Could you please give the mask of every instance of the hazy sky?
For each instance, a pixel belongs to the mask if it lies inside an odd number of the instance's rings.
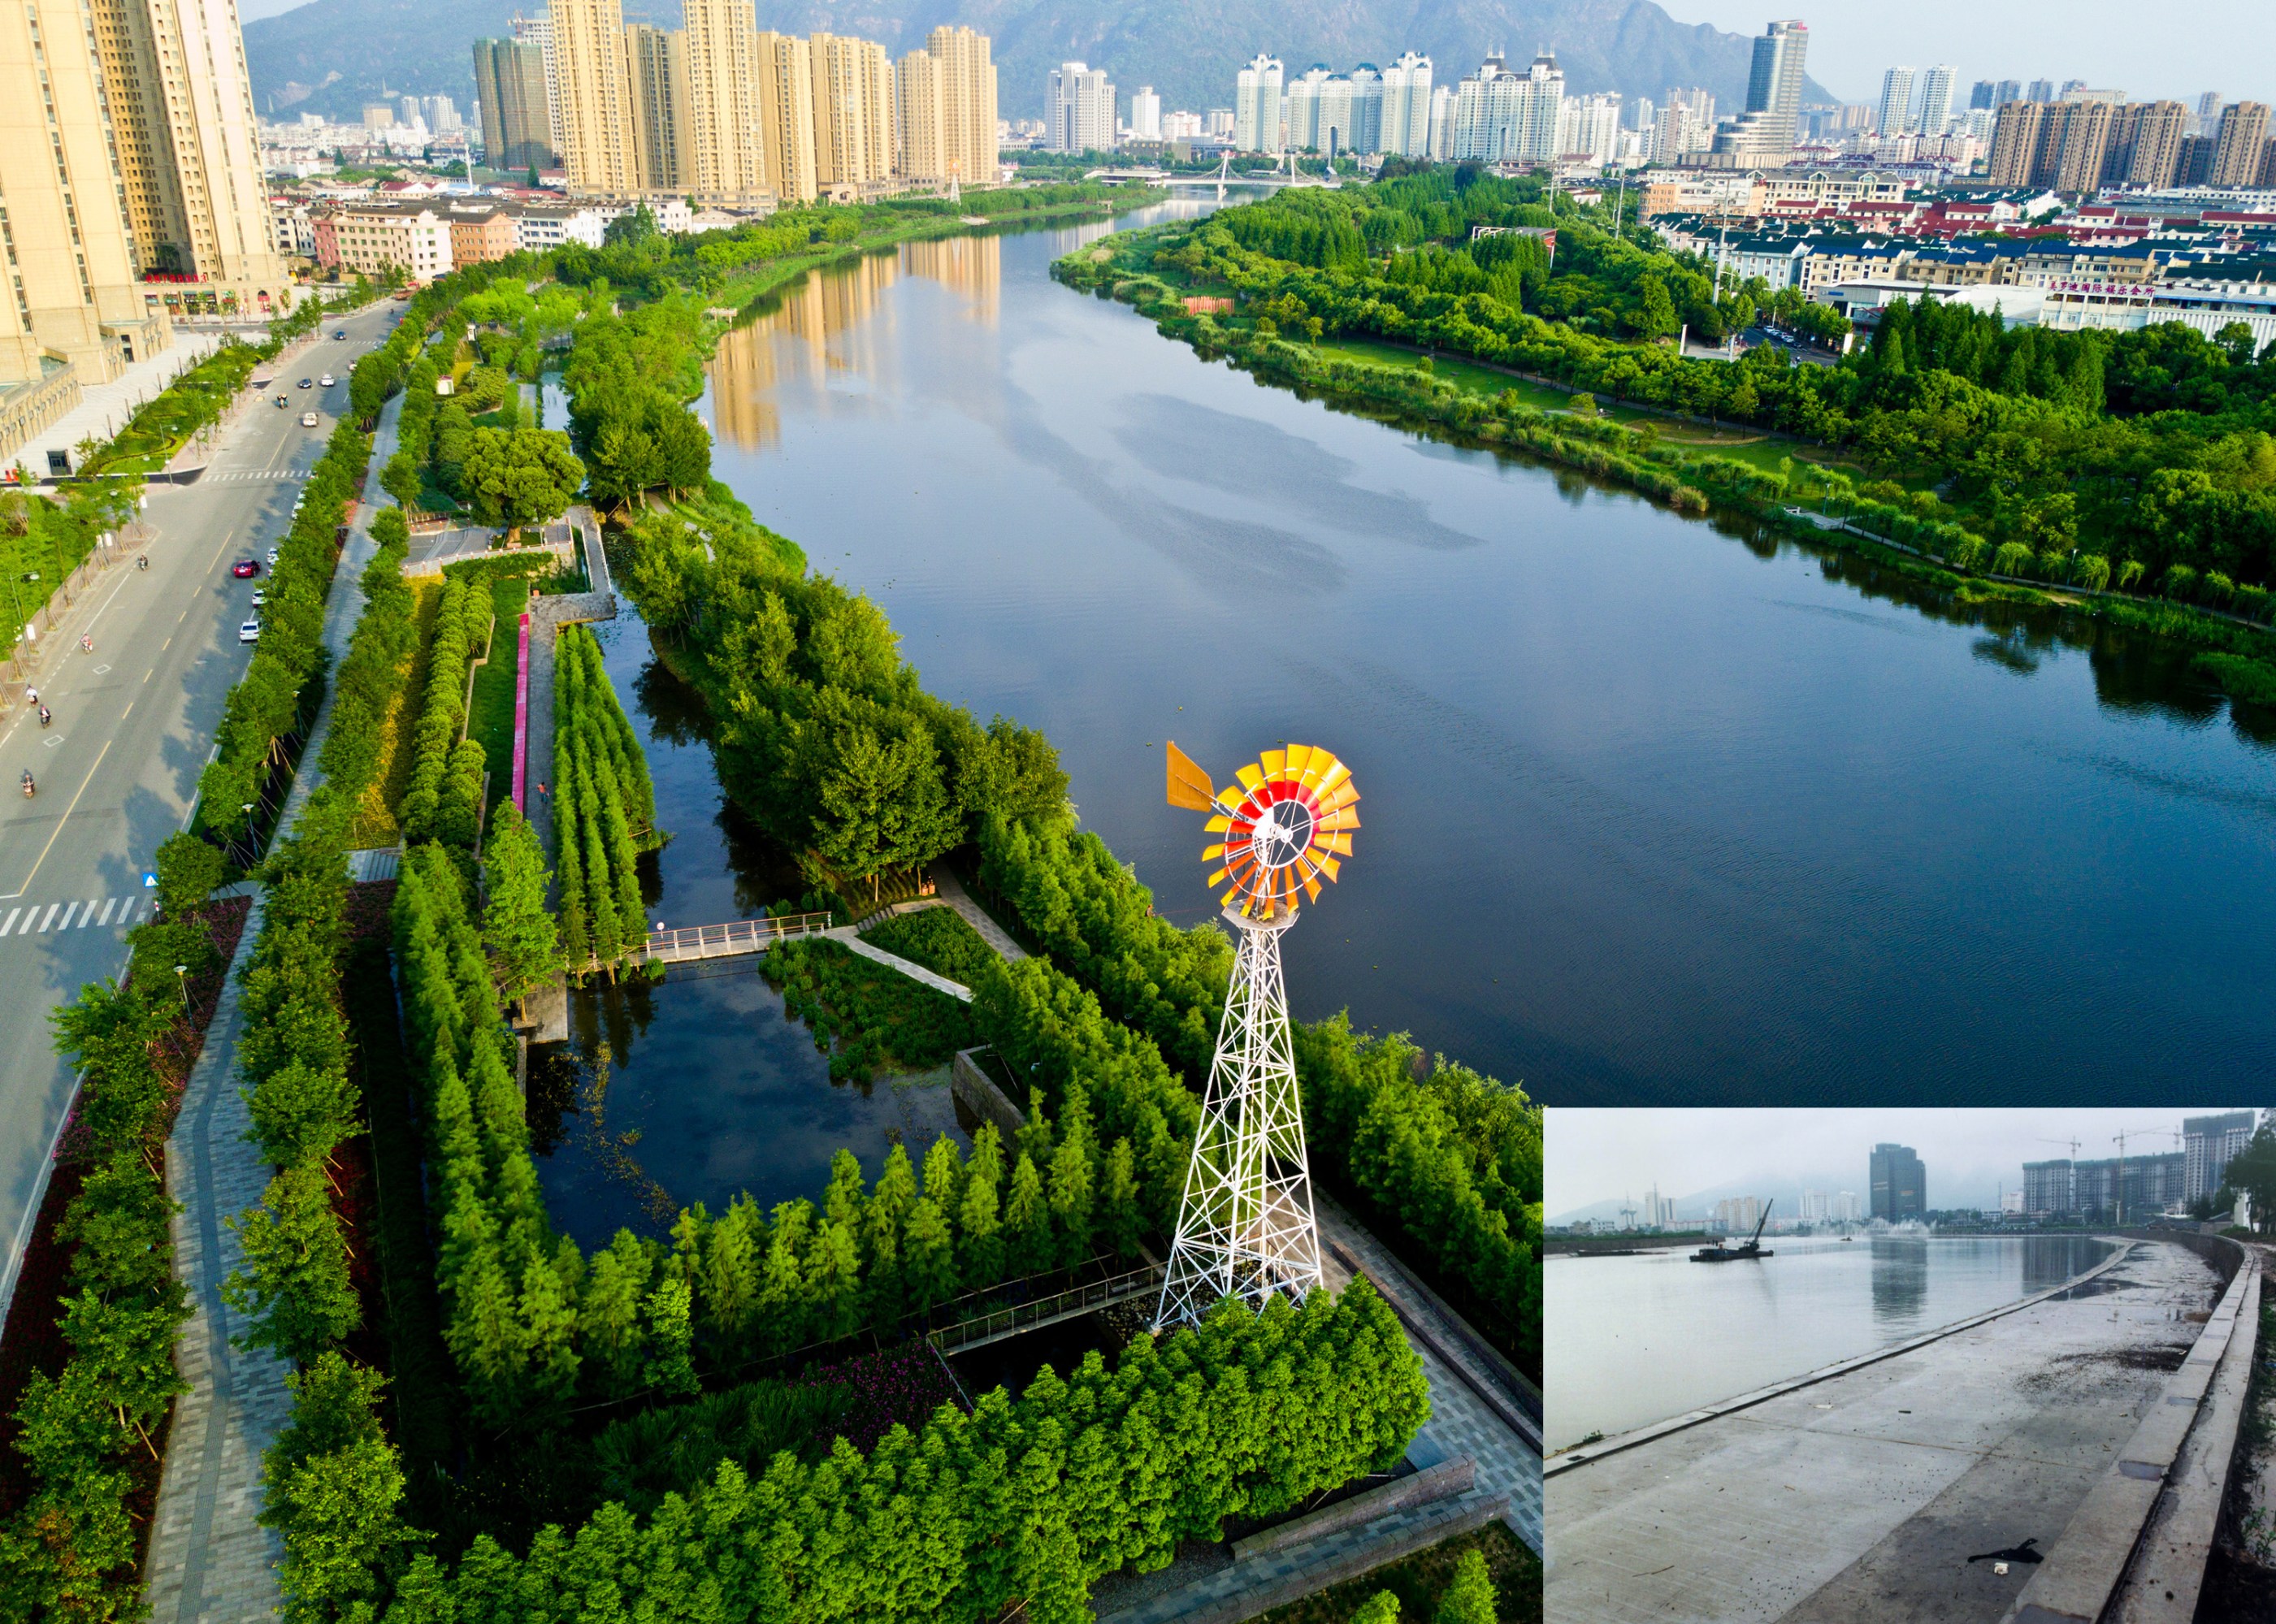
[[[2267,0],[2204,0],[2166,11],[2128,0],[1911,0],[1900,5],[1877,0],[1805,0],[1789,11],[1765,8],[1764,0],[1659,0],[1674,19],[1756,35],[1770,18],[1799,17],[1810,26],[1809,70],[1832,93],[1855,102],[1878,98],[1882,72],[1889,66],[1951,64],[1959,68],[1960,105],[1976,79],[2085,79],[2092,87],[2121,88],[2136,100],[2168,97],[2193,103],[2204,90],[2219,90],[2228,99],[2276,97],[2276,7]]]
[[[2116,1156],[2115,1134],[2128,1131],[2128,1154],[2171,1151],[2181,1119],[2237,1107],[2206,1107],[2202,1110],[1741,1110],[1550,1109],[1545,1117],[1544,1210],[1548,1219],[1597,1202],[1640,1197],[1655,1185],[1663,1196],[1681,1200],[1696,1192],[1759,1183],[1764,1194],[1784,1194],[1796,1188],[1866,1192],[1870,1149],[1884,1140],[1909,1145],[1923,1157],[1931,1207],[1993,1206],[1998,1189],[2020,1187],[2022,1162],[2065,1157],[2067,1146],[2044,1141],[2078,1139],[2082,1160]]]

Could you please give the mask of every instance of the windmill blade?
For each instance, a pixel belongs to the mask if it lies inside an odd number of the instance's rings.
[[[1218,809],[1210,777],[1172,742],[1165,742],[1167,804],[1185,809],[1212,811]]]

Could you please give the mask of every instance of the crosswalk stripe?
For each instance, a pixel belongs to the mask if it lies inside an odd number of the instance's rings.
[[[80,928],[84,930],[94,923],[97,907],[97,899],[89,899],[87,903],[80,922]]]
[[[67,930],[110,927],[123,930],[133,926],[140,916],[149,911],[147,893],[132,893],[124,897],[92,898],[44,905],[38,903],[8,907],[0,921],[0,937],[45,934],[51,930],[59,934]]]
[[[11,931],[22,909],[19,907],[11,910],[4,923],[0,923],[0,937],[4,937]]]
[[[75,899],[69,905],[59,927],[59,930],[68,930],[72,926],[73,918],[78,912],[80,905]]]
[[[111,915],[119,899],[110,898],[105,899],[98,922],[99,926],[110,924]]]
[[[54,920],[61,907],[62,904],[51,904],[43,921],[38,929],[38,933],[44,933]]]

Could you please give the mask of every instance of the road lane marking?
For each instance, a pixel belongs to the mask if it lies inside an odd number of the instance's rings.
[[[0,899],[5,900],[11,897],[19,897],[26,893],[53,846],[107,754],[113,741],[107,740],[57,823],[47,843],[26,876],[24,884],[18,892]]]
[[[22,910],[19,907],[11,910],[4,923],[0,923],[0,937],[4,937],[12,930]]]
[[[79,928],[85,929],[95,922],[95,918],[98,899],[90,899],[87,902],[85,911],[80,919]]]
[[[116,897],[105,899],[97,924],[107,925],[110,922],[110,918],[118,900]]]
[[[37,933],[44,934],[54,919],[61,906],[60,904],[50,904],[45,918],[38,928]]]
[[[80,905],[78,901],[73,900],[65,913],[59,927],[59,930],[66,930],[72,928],[74,917],[78,912]]]

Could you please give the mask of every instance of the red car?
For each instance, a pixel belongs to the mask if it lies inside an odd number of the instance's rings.
[[[231,575],[239,579],[255,577],[259,573],[259,564],[254,558],[247,557],[237,559],[231,565]]]

